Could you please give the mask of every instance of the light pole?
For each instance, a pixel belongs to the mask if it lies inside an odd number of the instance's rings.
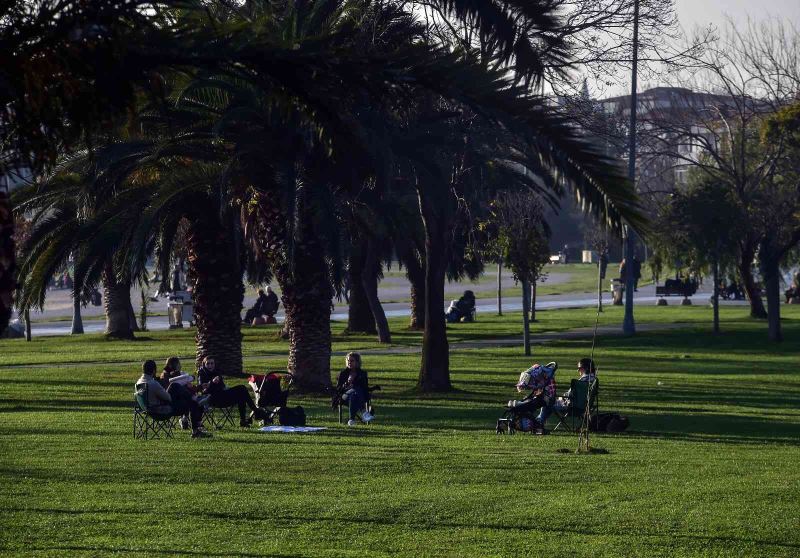
[[[635,189],[636,156],[636,128],[637,106],[637,76],[638,54],[638,30],[639,0],[634,0],[632,64],[632,80],[630,110],[629,151],[628,172],[629,178]],[[633,268],[634,246],[635,240],[633,230],[627,225],[623,225],[623,233],[625,240],[624,257],[626,261],[625,294],[625,308],[623,324],[623,335],[635,335],[635,322],[633,313],[634,277]]]

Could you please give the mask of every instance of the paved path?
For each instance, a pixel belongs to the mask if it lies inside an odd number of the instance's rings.
[[[596,297],[586,294],[571,294],[549,295],[540,296],[537,300],[537,309],[543,310],[547,309],[593,307],[598,303]],[[72,324],[68,321],[49,321],[47,322],[34,322],[31,327],[33,336],[68,335]],[[647,286],[640,289],[635,295],[635,304],[653,305],[657,300],[654,286]],[[387,317],[410,316],[410,307],[408,303],[388,303],[383,305]],[[496,298],[477,298],[476,309],[478,313],[497,313]],[[83,323],[85,333],[98,333],[104,331],[105,321],[84,317]],[[168,319],[164,316],[149,316],[147,325],[150,330],[168,330]],[[518,311],[522,309],[521,297],[510,297],[503,300],[503,311]],[[334,309],[332,320],[347,321],[347,305],[337,304]],[[710,292],[699,292],[691,298],[693,305],[707,305],[710,296]],[[724,305],[745,305],[746,301],[720,301]],[[675,305],[680,303],[680,298],[670,296],[668,304]],[[604,294],[603,305],[611,305],[611,299],[609,294]],[[283,312],[281,309],[276,316],[279,322],[283,322]]]

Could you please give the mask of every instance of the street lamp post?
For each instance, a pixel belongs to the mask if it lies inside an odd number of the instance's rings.
[[[630,181],[635,184],[636,160],[636,129],[637,107],[637,76],[638,54],[638,29],[639,1],[635,0],[634,5],[632,62],[632,78],[630,111],[629,150],[628,173]],[[635,282],[633,270],[634,246],[635,240],[633,231],[628,225],[624,225],[623,232],[625,239],[624,257],[626,261],[625,294],[625,308],[623,324],[623,335],[635,335],[635,322],[633,312],[634,286]]]

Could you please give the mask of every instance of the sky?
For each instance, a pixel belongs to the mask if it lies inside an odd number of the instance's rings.
[[[715,26],[719,31],[724,31],[729,17],[741,29],[745,28],[749,19],[755,23],[772,18],[779,18],[791,23],[800,33],[800,0],[674,0],[675,9],[681,27],[687,36],[691,36],[693,30],[697,27]],[[590,82],[592,92],[602,98],[612,96],[629,94],[630,88],[629,79],[621,78],[619,82],[609,88]],[[640,74],[639,92],[658,85],[658,78],[654,81],[643,78]]]
[[[680,24],[688,32],[697,25],[704,26],[710,23],[720,27],[724,26],[726,15],[730,16],[736,23],[746,24],[748,16],[752,19],[758,21],[770,16],[784,18],[789,20],[800,29],[800,0],[675,0],[675,5]]]

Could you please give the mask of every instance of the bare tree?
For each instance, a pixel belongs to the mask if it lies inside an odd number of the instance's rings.
[[[761,141],[760,132],[766,118],[800,95],[800,43],[795,29],[776,19],[756,25],[751,23],[744,31],[730,23],[724,36],[710,45],[693,62],[695,68],[674,82],[679,87],[670,91],[670,105],[639,105],[643,127],[640,180],[653,205],[658,203],[659,196],[685,184],[689,168],[694,168],[727,185],[745,214],[752,218],[738,239],[738,272],[751,305],[751,315],[762,318],[767,316],[753,273],[752,267],[766,232],[756,218],[764,209],[765,189],[785,151],[785,144],[780,141],[765,143]]]

